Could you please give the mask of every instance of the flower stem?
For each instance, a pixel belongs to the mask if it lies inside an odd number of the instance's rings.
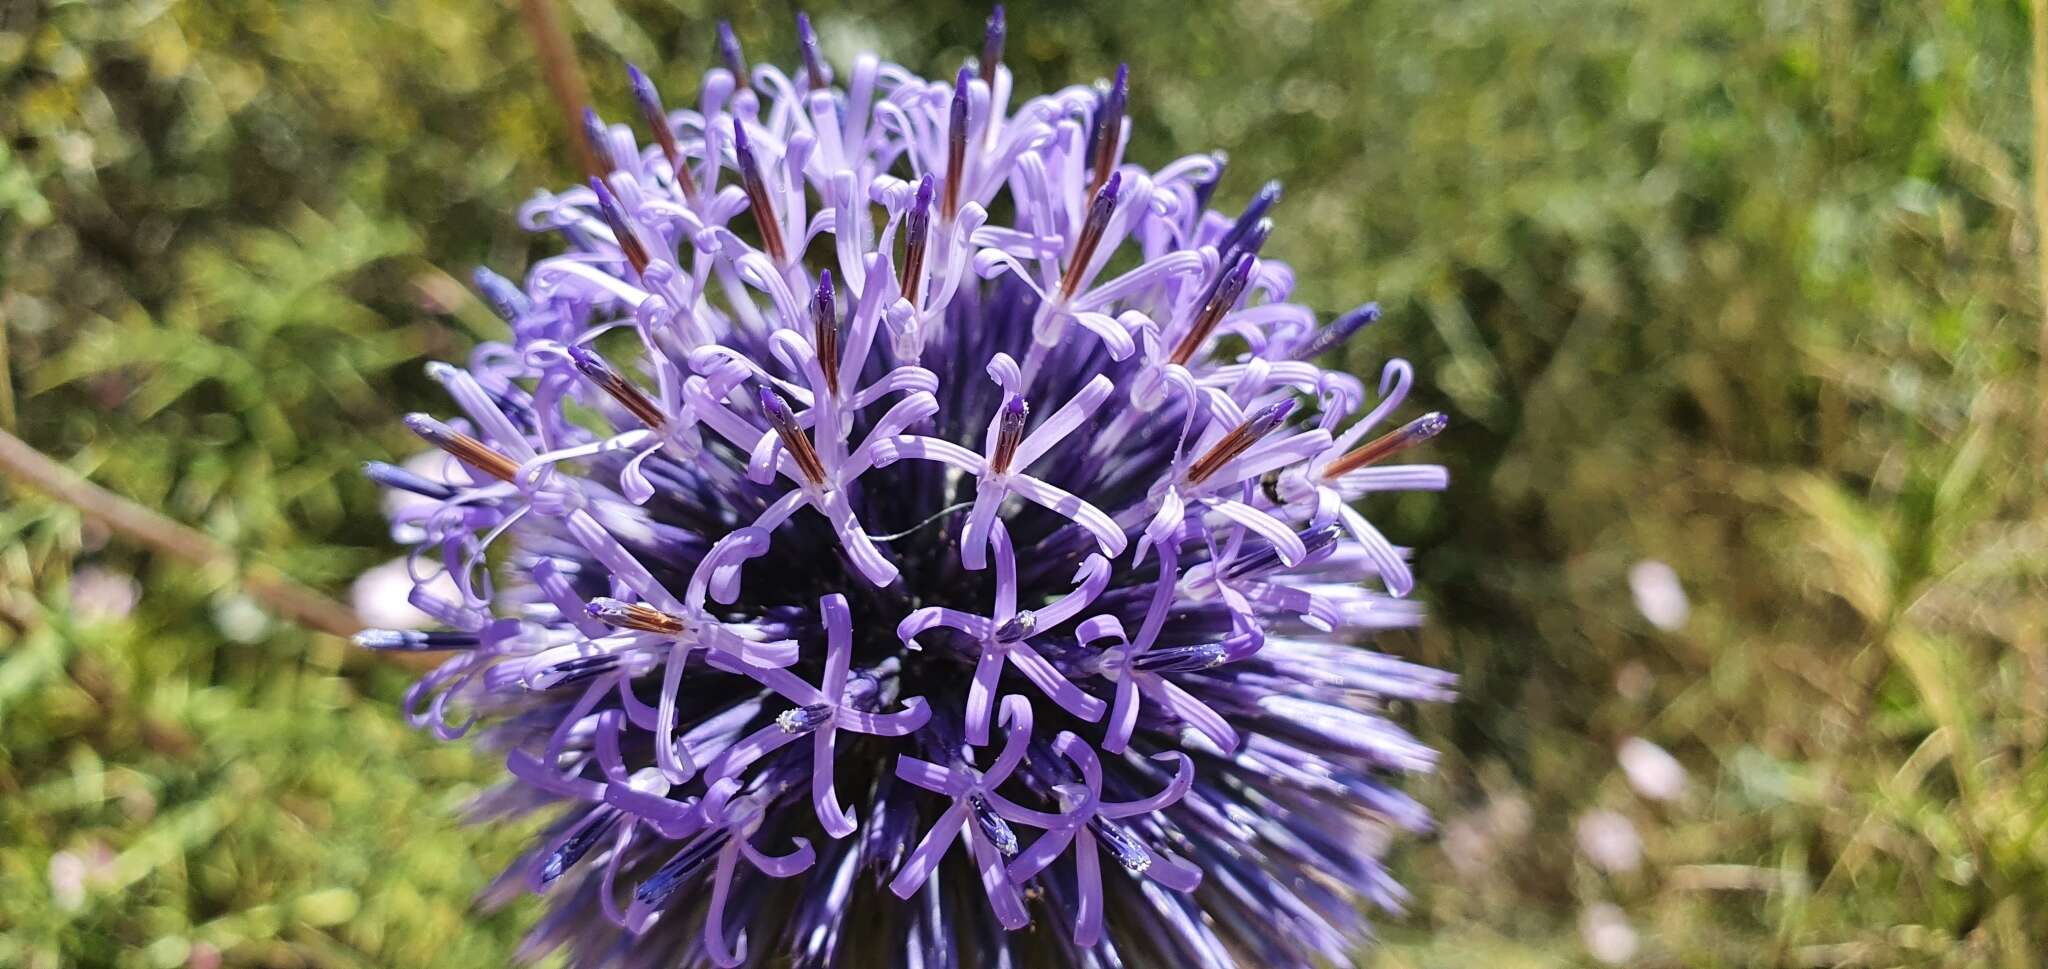
[[[573,44],[557,16],[550,0],[521,0],[521,16],[527,31],[533,40],[549,90],[559,109],[583,170],[587,177],[601,178],[607,173],[600,165],[594,148],[583,136],[583,112],[588,102],[587,87],[574,54]]]
[[[202,568],[220,568],[236,575],[239,586],[270,611],[307,629],[347,637],[364,628],[350,607],[265,567],[243,568],[233,550],[213,538],[98,486],[9,433],[0,430],[0,474],[73,507],[113,533],[154,550]]]

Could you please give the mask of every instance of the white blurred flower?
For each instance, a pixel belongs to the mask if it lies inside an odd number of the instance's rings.
[[[358,615],[367,626],[379,629],[417,629],[439,625],[432,617],[412,605],[409,599],[415,585],[408,573],[406,559],[399,558],[367,570],[351,586],[351,601]],[[451,599],[459,599],[459,594],[452,579],[444,571],[427,584],[429,591]]]
[[[216,627],[227,640],[248,645],[261,641],[271,628],[271,619],[261,605],[247,595],[236,593],[214,600],[212,617]]]
[[[1444,853],[1460,877],[1468,881],[1478,881],[1488,875],[1495,860],[1494,844],[1482,823],[1470,815],[1452,820],[1444,825],[1442,842]]]
[[[1594,959],[1609,965],[1623,964],[1633,958],[1638,949],[1638,937],[1622,910],[1611,903],[1597,902],[1582,911],[1579,922],[1582,940],[1588,952]]]
[[[1683,794],[1687,783],[1687,775],[1682,765],[1671,755],[1656,744],[1638,737],[1629,737],[1621,744],[1617,753],[1617,759],[1631,787],[1641,796],[1655,800],[1666,801],[1675,800]]]
[[[1668,632],[1679,630],[1685,625],[1689,616],[1690,606],[1677,574],[1668,564],[1655,560],[1642,560],[1630,568],[1628,580],[1638,611],[1654,626]]]
[[[70,581],[70,603],[72,614],[82,622],[90,623],[118,621],[129,615],[140,599],[140,585],[131,575],[97,566],[88,566],[78,570]]]
[[[1614,811],[1596,810],[1582,815],[1574,828],[1579,848],[1594,865],[1610,873],[1634,872],[1641,864],[1642,844],[1634,826],[1628,818]]]
[[[47,876],[55,904],[61,911],[77,911],[85,901],[87,866],[85,860],[71,851],[58,851],[49,859]]]

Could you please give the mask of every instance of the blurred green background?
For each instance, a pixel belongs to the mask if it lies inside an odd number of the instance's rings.
[[[1424,374],[1419,396],[1455,416],[1433,453],[1454,468],[1453,491],[1388,507],[1387,532],[1418,546],[1433,625],[1385,647],[1459,672],[1464,699],[1412,716],[1447,756],[1421,792],[1442,818],[1440,837],[1402,845],[1394,861],[1416,897],[1366,967],[2048,965],[2048,554],[2039,233],[2029,186],[2029,18],[2021,1],[1468,0],[1448,3],[1128,0],[1117,4],[1011,4],[1011,62],[1027,92],[1132,64],[1138,159],[1228,149],[1227,205],[1276,176],[1289,187],[1270,252],[1296,264],[1303,300],[1329,311],[1375,296],[1388,318],[1352,346],[1360,368],[1401,353]],[[497,331],[456,280],[478,262],[517,272],[534,253],[511,217],[522,198],[573,177],[573,159],[513,5],[489,0],[0,0],[0,424],[97,481],[338,597],[358,572],[393,557],[358,462],[412,451],[395,416],[437,402],[418,366]],[[25,489],[0,489],[0,966],[473,966],[507,961],[532,905],[481,917],[469,902],[522,832],[462,827],[460,807],[494,773],[488,761],[405,728],[394,711],[409,673],[264,618],[232,577],[145,554]],[[624,116],[622,56],[647,66],[679,97],[710,61],[712,20],[732,16],[753,57],[792,60],[791,8],[676,0],[562,2],[600,108]],[[865,46],[927,73],[951,69],[978,45],[982,6],[819,3],[812,12],[836,62]]]

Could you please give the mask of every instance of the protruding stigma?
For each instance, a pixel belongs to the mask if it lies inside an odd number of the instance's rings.
[[[571,345],[567,351],[573,365],[587,380],[611,397],[649,429],[660,430],[668,420],[658,406],[594,351],[585,345]]]
[[[514,482],[518,469],[516,462],[476,438],[458,431],[431,416],[421,413],[406,415],[404,422],[411,431],[431,445],[485,474],[506,482]]]
[[[1002,4],[996,4],[986,22],[983,48],[977,67],[981,77],[992,87],[1003,57],[1006,37],[1005,11]]]
[[[600,597],[592,600],[585,606],[588,616],[613,627],[667,635],[679,635],[686,631],[686,625],[681,619],[642,603],[631,603],[608,597]]]
[[[671,167],[674,177],[686,200],[694,205],[698,199],[698,186],[678,143],[664,107],[655,88],[647,75],[635,66],[627,65],[632,88],[647,123],[653,130]]]
[[[371,461],[363,465],[364,474],[371,481],[381,487],[405,491],[435,500],[446,500],[455,496],[456,491],[448,485],[430,480],[401,467],[383,462]]]
[[[510,325],[515,323],[533,308],[531,300],[511,281],[487,268],[479,267],[473,271],[472,280],[476,288],[496,315]]]
[[[585,107],[582,114],[582,134],[593,157],[607,175],[617,168],[611,149],[610,138],[606,125],[594,109]]]
[[[1212,476],[1230,461],[1241,455],[1282,425],[1295,407],[1295,401],[1288,399],[1271,404],[1255,412],[1221,438],[1188,469],[1187,479],[1190,484],[1198,485]]]
[[[1218,253],[1227,259],[1267,216],[1272,207],[1281,199],[1283,192],[1281,182],[1274,180],[1266,183],[1248,204],[1229,230],[1217,242]],[[1272,228],[1268,225],[1267,232]]]
[[[825,379],[827,393],[837,398],[839,391],[840,356],[838,344],[839,323],[836,311],[832,276],[829,268],[820,271],[819,282],[811,301],[813,347]]]
[[[614,235],[620,250],[636,273],[644,273],[650,263],[650,257],[639,236],[604,180],[592,176],[588,182],[598,200],[601,214]]]
[[[1335,479],[1394,455],[1433,438],[1448,427],[1448,418],[1440,412],[1429,412],[1342,456],[1325,467],[1321,473],[1324,479]]]
[[[1291,354],[1295,360],[1311,360],[1340,346],[1358,331],[1376,322],[1381,317],[1381,310],[1377,302],[1368,302],[1338,317]]]
[[[787,265],[786,253],[778,217],[761,170],[747,137],[744,122],[736,116],[733,120],[734,147],[743,183],[763,241],[763,247],[777,267]]]
[[[819,41],[808,14],[800,11],[796,17],[797,32],[801,57],[805,66],[807,88],[812,91],[823,90],[830,86],[832,79],[831,69],[824,61],[820,51]]]
[[[1094,169],[1091,191],[1098,190],[1108,179],[1113,170],[1128,98],[1128,64],[1120,64],[1114,79],[1109,88],[1103,95],[1095,117],[1091,151]]]
[[[763,387],[759,390],[758,401],[775,432],[805,478],[814,486],[822,486],[826,481],[826,470],[808,435],[799,424],[794,414],[784,400],[770,388]]]
[[[480,640],[476,633],[460,631],[427,631],[408,629],[365,629],[355,634],[351,640],[357,647],[385,651],[431,651],[473,649],[479,645]]]
[[[905,298],[915,308],[919,307],[923,272],[929,238],[930,212],[935,186],[934,177],[928,171],[921,179],[906,219],[906,237],[902,289]]]
[[[964,174],[966,149],[968,140],[970,107],[969,84],[972,74],[969,68],[963,66],[957,74],[949,117],[947,171],[941,210],[943,219],[950,223],[958,209],[961,182]]]
[[[739,90],[751,90],[751,83],[742,49],[729,22],[722,20],[717,23],[717,38],[720,57],[725,67],[733,76]]]
[[[1029,414],[1029,405],[1022,395],[1011,395],[1006,399],[999,416],[996,439],[990,462],[991,470],[999,474],[1008,473],[1024,436]]]
[[[1071,298],[1078,288],[1087,266],[1094,257],[1119,200],[1121,185],[1121,174],[1113,172],[1094,194],[1073,253],[1062,277],[1059,291],[1062,299]]]
[[[1239,255],[1236,262],[1220,279],[1218,284],[1203,303],[1192,321],[1189,329],[1170,354],[1171,363],[1184,366],[1201,347],[1227,313],[1234,307],[1246,288],[1255,259],[1250,253]]]
[[[1260,219],[1249,233],[1242,237],[1231,250],[1220,251],[1219,269],[1208,281],[1196,305],[1206,307],[1216,295],[1238,264],[1248,258],[1257,256],[1273,229],[1272,219]]]

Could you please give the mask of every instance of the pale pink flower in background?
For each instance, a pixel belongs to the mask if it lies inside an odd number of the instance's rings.
[[[79,569],[73,576],[70,585],[70,605],[73,616],[82,622],[112,622],[128,617],[140,600],[140,585],[133,577],[125,573],[98,566],[87,566]]]
[[[398,558],[365,571],[351,586],[351,602],[364,624],[379,628],[418,629],[435,626],[436,620],[410,603],[409,597],[416,585],[408,570],[406,558]],[[431,580],[432,592],[444,596],[456,595],[456,587],[451,577],[442,572]]]
[[[1595,810],[1582,815],[1575,826],[1576,839],[1583,854],[1596,866],[1610,873],[1619,874],[1638,870],[1642,857],[1642,843],[1632,822],[1625,816],[1610,810]]]
[[[1683,794],[1687,781],[1686,772],[1677,759],[1656,744],[1638,737],[1629,737],[1621,744],[1617,753],[1617,759],[1631,787],[1640,795],[1646,798],[1663,801],[1675,800]]]
[[[72,851],[57,851],[49,860],[47,876],[55,906],[62,911],[75,911],[82,907],[85,899],[87,867],[86,861]]]
[[[1642,560],[1630,568],[1628,579],[1636,607],[1646,620],[1664,632],[1674,632],[1684,627],[1689,617],[1690,605],[1675,569],[1665,563],[1655,560]]]
[[[1596,902],[1582,911],[1579,921],[1581,937],[1588,952],[1594,959],[1609,965],[1619,965],[1627,962],[1635,956],[1640,945],[1637,934],[1620,908],[1609,902]]]

